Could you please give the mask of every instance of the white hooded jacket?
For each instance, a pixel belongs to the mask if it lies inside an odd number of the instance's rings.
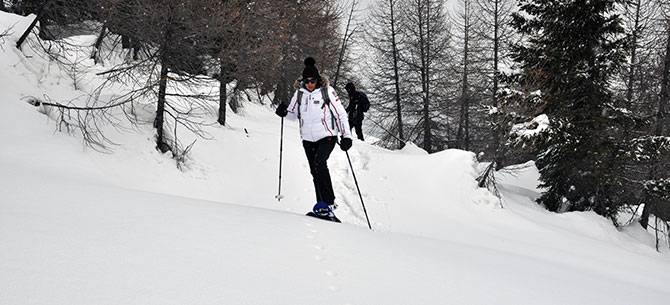
[[[306,141],[315,142],[326,137],[337,136],[339,131],[345,138],[351,138],[351,133],[346,112],[335,90],[324,81],[324,86],[329,94],[329,98],[330,102],[328,106],[324,106],[324,101],[321,88],[316,88],[314,91],[310,92],[305,88],[303,83],[300,83],[300,87],[294,94],[289,104],[287,118],[293,120],[297,119],[300,114],[300,126],[301,138]],[[301,100],[298,104],[297,97],[299,91],[303,91]]]

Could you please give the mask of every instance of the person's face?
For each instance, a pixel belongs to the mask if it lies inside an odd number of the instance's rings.
[[[315,89],[316,85],[316,79],[312,77],[309,77],[304,79],[306,89],[311,92],[312,91]]]

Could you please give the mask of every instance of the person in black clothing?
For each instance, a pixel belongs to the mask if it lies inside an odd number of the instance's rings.
[[[369,101],[366,95],[356,90],[354,83],[348,82],[345,87],[349,97],[349,103],[345,111],[348,113],[348,120],[350,124],[350,128],[355,128],[358,139],[364,142],[364,138],[362,130],[362,125],[364,117],[364,112],[368,110],[369,105]]]

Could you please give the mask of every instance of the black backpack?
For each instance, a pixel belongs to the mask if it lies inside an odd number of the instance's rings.
[[[360,95],[359,100],[360,105],[359,106],[363,112],[367,112],[368,111],[370,107],[370,103],[367,97],[363,92],[359,92]]]

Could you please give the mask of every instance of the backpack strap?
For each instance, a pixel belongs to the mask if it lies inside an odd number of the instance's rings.
[[[328,90],[328,86],[320,88],[321,92],[324,103],[321,108],[323,109],[323,107],[327,107],[331,114],[331,128],[335,129],[336,126],[339,131],[339,125],[336,124],[335,120],[335,116],[332,110],[329,106],[330,106],[330,99]],[[340,132],[342,133],[341,129]]]
[[[319,90],[321,90],[322,96],[324,100],[324,104],[322,108],[323,110],[323,107],[330,104],[330,101],[328,93],[327,87],[323,88],[323,87]],[[299,120],[301,117],[300,107],[303,94],[303,92],[299,89],[298,88],[297,98],[298,118]],[[332,117],[332,112],[331,115]]]
[[[327,87],[323,87],[321,88],[320,88],[322,95],[323,100],[324,98],[324,103],[321,108],[326,107],[330,105],[330,100],[329,96],[328,89]],[[301,117],[300,107],[303,94],[302,90],[298,90],[297,98],[298,118],[300,121]],[[335,124],[335,117],[332,111],[332,109],[328,108],[331,114],[331,125],[334,129],[337,125],[338,129],[339,129],[338,125]]]
[[[299,120],[301,119],[301,115],[300,108],[302,96],[303,96],[303,92],[299,89],[298,88],[297,99],[297,103],[298,113],[297,115]]]
[[[327,106],[330,104],[330,100],[329,96],[328,89],[327,87],[323,87],[319,90],[321,90],[322,98],[324,99],[324,103],[322,106],[322,110],[323,108],[323,107]]]

